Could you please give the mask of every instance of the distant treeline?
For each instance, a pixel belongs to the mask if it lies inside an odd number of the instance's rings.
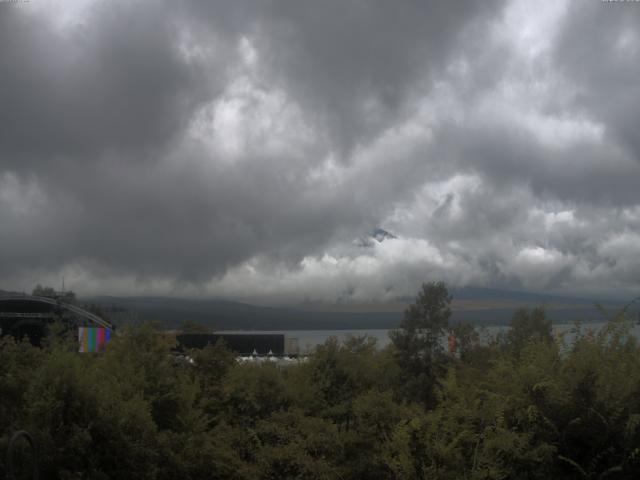
[[[462,324],[451,327],[450,295],[442,283],[425,284],[391,336],[391,346],[378,350],[372,338],[354,338],[341,345],[333,339],[318,347],[308,362],[280,369],[272,364],[241,364],[221,343],[177,357],[169,354],[176,341],[147,324],[129,327],[110,343],[104,354],[79,354],[72,332],[52,335],[44,349],[3,337],[0,345],[0,465],[6,474],[6,451],[11,432],[24,429],[31,433],[37,446],[42,479],[346,479],[636,479],[640,470],[640,347],[629,331],[631,324],[624,311],[612,315],[607,325],[596,333],[576,326],[575,342],[569,345],[552,334],[551,324],[543,309],[521,310],[512,315],[511,328],[488,344],[480,343],[473,326]],[[28,450],[15,451],[16,469],[28,470]],[[442,336],[449,336],[449,349],[442,349]]]

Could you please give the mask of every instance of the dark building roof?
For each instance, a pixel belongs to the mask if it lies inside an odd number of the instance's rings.
[[[79,325],[85,324],[109,327],[112,326],[99,317],[79,307],[64,302],[58,299],[25,295],[23,296],[10,296],[0,297],[0,335],[11,335],[17,338],[28,337],[32,344],[40,345],[42,338],[46,336],[50,323],[57,319],[65,319]]]

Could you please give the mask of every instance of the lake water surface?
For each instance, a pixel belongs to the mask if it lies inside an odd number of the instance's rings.
[[[301,355],[310,353],[315,347],[322,344],[331,337],[335,337],[338,341],[342,342],[350,338],[368,336],[376,339],[376,344],[382,349],[390,343],[389,329],[359,329],[357,330],[280,330],[276,331],[256,330],[247,331],[239,330],[232,330],[218,331],[218,333],[284,334],[289,339],[297,339]],[[564,334],[565,341],[569,344],[575,339],[576,324],[555,324],[553,328],[555,335]],[[481,342],[485,343],[491,338],[502,332],[508,331],[508,326],[490,326],[477,328],[480,335]],[[581,323],[581,327],[583,334],[590,328],[595,334],[606,324],[602,322]],[[640,338],[640,324],[633,324],[632,333],[636,338]],[[445,344],[447,339],[442,339]]]

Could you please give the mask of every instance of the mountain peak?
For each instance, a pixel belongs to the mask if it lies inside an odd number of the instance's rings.
[[[384,240],[391,239],[395,239],[399,238],[397,237],[391,233],[381,228],[376,228],[372,233],[370,236],[377,240],[379,242],[383,242]]]
[[[371,247],[375,244],[374,240],[381,244],[385,240],[394,239],[399,238],[391,233],[381,228],[377,228],[369,234],[365,236],[361,236],[354,240],[354,244],[360,247]]]

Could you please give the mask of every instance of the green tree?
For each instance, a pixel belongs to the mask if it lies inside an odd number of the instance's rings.
[[[429,407],[433,407],[435,403],[435,388],[438,377],[442,374],[443,350],[441,339],[448,327],[448,321],[451,315],[450,305],[452,298],[443,282],[432,282],[423,284],[414,304],[409,306],[398,329],[391,332],[390,337],[396,351],[396,359],[403,373],[400,379],[399,387],[401,394],[410,400],[418,401]]]
[[[370,390],[353,399],[353,426],[349,431],[343,432],[342,439],[344,455],[345,477],[355,479],[365,478],[370,480],[394,478],[393,471],[389,457],[388,452],[393,449],[392,434],[399,424],[404,423],[416,413],[421,408],[414,404],[410,407],[396,403],[390,391],[381,392],[377,390]]]
[[[95,358],[57,348],[48,354],[47,361],[33,373],[24,401],[26,406],[25,428],[33,433],[40,452],[40,467],[44,478],[63,478],[70,479],[93,478],[156,478],[154,473],[157,462],[157,431],[151,415],[150,405],[139,396],[130,396],[126,390],[125,383],[103,375],[100,363]]]
[[[353,400],[360,394],[374,387],[385,383],[385,373],[394,370],[388,364],[385,357],[377,353],[375,338],[366,337],[354,337],[341,344],[334,338],[328,339],[324,344],[317,347],[309,363],[303,367],[309,388],[305,389],[313,398],[305,405],[299,405],[310,413],[330,419],[337,424],[340,429],[349,429],[353,419]]]
[[[267,419],[260,422],[256,427],[257,435],[260,441],[260,447],[256,456],[259,472],[258,478],[267,480],[310,479],[327,480],[345,478],[338,470],[336,466],[336,461],[340,456],[342,448],[337,428],[331,422],[305,415],[301,410],[292,409],[284,412],[276,412]]]
[[[474,326],[469,323],[463,322],[454,325],[451,329],[451,333],[454,335],[460,359],[464,362],[470,363],[477,359],[475,354],[474,356],[475,351],[479,349],[480,345],[480,340],[479,335]]]
[[[541,342],[549,343],[553,342],[552,321],[546,317],[544,307],[537,307],[531,310],[524,308],[517,310],[514,314],[510,323],[510,328],[506,337],[506,342],[507,346],[514,354],[518,354],[527,344]]]
[[[194,381],[198,383],[198,403],[210,420],[215,421],[223,407],[223,386],[225,378],[230,371],[236,366],[236,355],[225,347],[224,340],[220,339],[214,345],[208,344],[204,349],[195,349],[188,352],[188,357],[192,363],[191,374]]]
[[[270,363],[261,365],[249,364],[238,365],[231,370],[226,378],[223,386],[222,399],[224,410],[224,418],[232,425],[251,427],[258,421],[267,417],[275,412],[287,409],[291,403],[284,380],[279,370]]]

